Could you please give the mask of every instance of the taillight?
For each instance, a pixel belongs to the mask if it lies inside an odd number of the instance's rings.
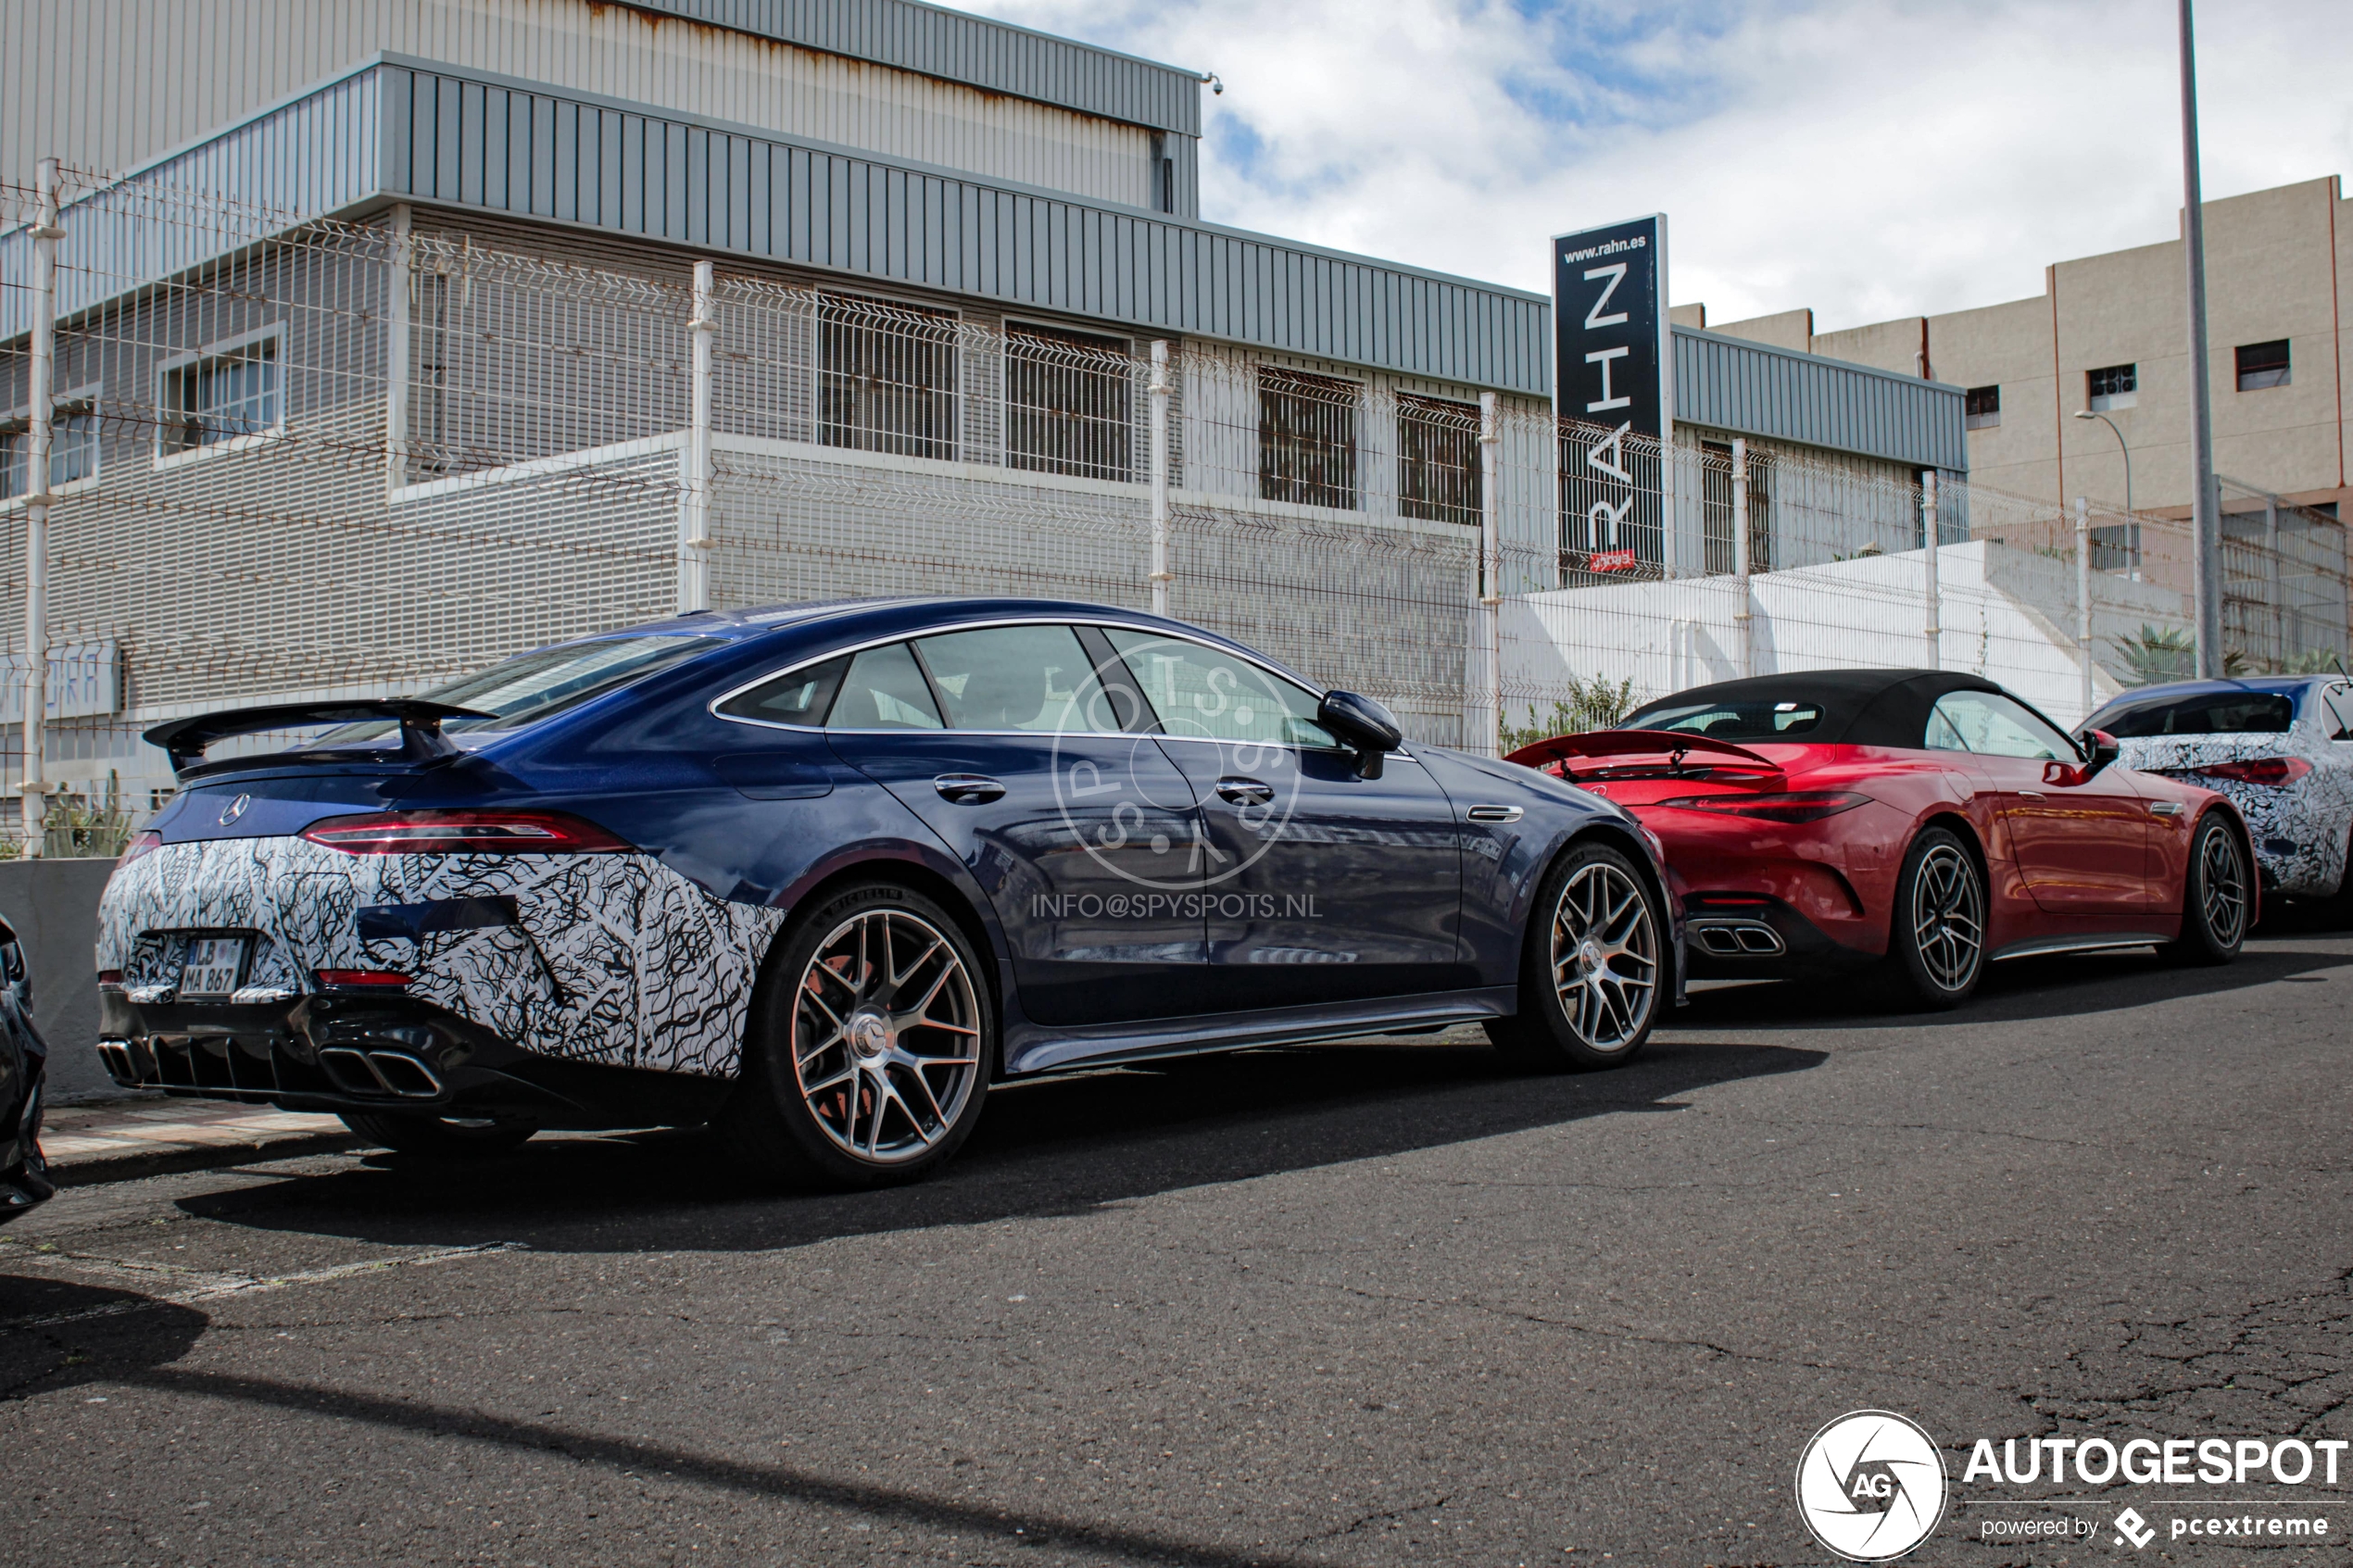
[[[123,984],[123,972],[117,970],[103,970],[96,972],[97,984],[102,987],[120,987]]]
[[[1800,823],[1817,821],[1868,804],[1871,797],[1858,793],[1837,791],[1802,791],[1775,793],[1679,797],[1655,803],[1660,807],[1736,815],[1785,823]]]
[[[412,983],[412,977],[405,972],[338,969],[322,969],[315,972],[316,978],[321,985],[333,988],[391,988],[405,987]]]
[[[451,809],[383,812],[322,819],[301,831],[299,837],[349,854],[605,853],[628,851],[632,846],[595,824],[565,813]]]
[[[146,830],[136,834],[128,841],[118,859],[116,869],[119,870],[161,847],[163,843],[162,835],[155,830]]]
[[[2304,777],[2312,771],[2311,763],[2300,758],[2272,757],[2202,765],[2193,770],[2196,773],[2246,784],[2269,786],[2284,786]]]

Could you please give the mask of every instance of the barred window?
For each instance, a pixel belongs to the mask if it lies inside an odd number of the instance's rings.
[[[96,477],[99,465],[99,437],[94,394],[84,393],[55,401],[51,424],[50,484],[53,490],[77,481]],[[26,495],[30,489],[31,420],[21,416],[0,423],[0,500]]]
[[[1403,516],[1478,527],[1482,511],[1482,475],[1479,447],[1480,411],[1476,405],[1402,394],[1398,401],[1399,508]]]
[[[1357,413],[1361,388],[1354,383],[1265,366],[1259,370],[1259,448],[1260,495],[1266,499],[1347,509],[1358,507],[1357,461]]]
[[[1009,326],[1005,350],[1005,461],[1008,468],[1124,482],[1131,479],[1133,464],[1132,385],[1134,362],[1128,344],[1121,339],[1034,326]]]
[[[857,296],[825,294],[819,299],[819,441],[824,445],[920,458],[951,459],[957,458],[958,358],[956,318],[950,313]]]
[[[281,349],[283,329],[272,329],[270,332],[233,346],[165,367],[159,371],[159,453],[166,457],[275,430],[283,420]]]

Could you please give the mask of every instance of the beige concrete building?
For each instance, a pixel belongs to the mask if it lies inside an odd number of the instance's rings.
[[[2180,239],[2051,265],[2042,296],[1817,333],[1810,308],[1711,325],[1700,305],[1675,307],[1676,322],[1969,388],[1969,473],[1974,483],[2064,504],[2079,494],[2115,507],[2127,499],[2120,433],[2130,452],[2132,503],[2141,510],[2186,516],[2190,503],[2184,268]],[[2233,481],[2326,510],[2347,501],[2346,379],[2353,368],[2353,206],[2333,176],[2207,203],[2208,295],[2216,470]],[[2087,408],[2106,414],[2115,426],[2071,416]]]

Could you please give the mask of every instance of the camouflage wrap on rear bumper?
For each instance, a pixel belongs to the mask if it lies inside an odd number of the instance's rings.
[[[139,983],[160,946],[146,934],[208,928],[258,932],[291,979],[322,968],[398,970],[416,976],[407,994],[450,1010],[527,1050],[568,1060],[716,1076],[736,1072],[752,986],[782,912],[719,899],[645,854],[351,856],[292,836],[215,840],[163,846],[120,869],[107,889],[100,911],[97,965]],[[453,900],[512,898],[519,922],[363,939],[358,917],[362,909]]]

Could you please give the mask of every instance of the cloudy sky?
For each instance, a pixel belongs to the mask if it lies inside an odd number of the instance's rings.
[[[950,0],[966,8],[1222,76],[1226,94],[1205,99],[1204,217],[1217,221],[1529,288],[1541,288],[1547,234],[1655,209],[1669,214],[1674,301],[1705,301],[1712,321],[1811,305],[1818,331],[2041,294],[2045,262],[2173,237],[2182,188],[2172,0]],[[2198,11],[2204,175],[2208,198],[2341,173],[2353,164],[2353,0],[2202,0]]]

